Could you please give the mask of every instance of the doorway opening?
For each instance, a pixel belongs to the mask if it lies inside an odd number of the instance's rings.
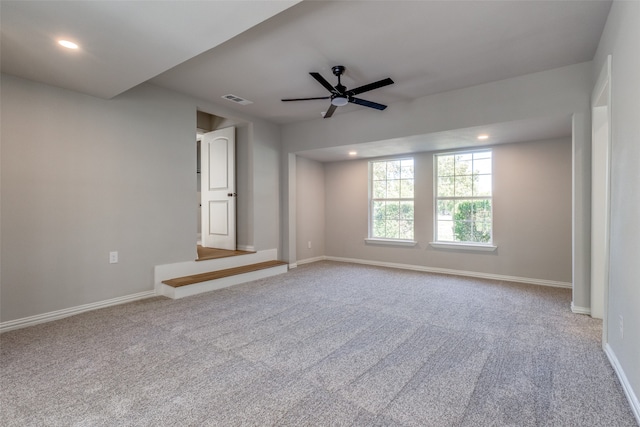
[[[197,213],[198,217],[197,244],[198,260],[219,258],[241,254],[236,252],[236,205],[235,172],[235,126],[227,119],[203,112],[197,111],[196,143],[197,161],[196,169],[197,187]]]

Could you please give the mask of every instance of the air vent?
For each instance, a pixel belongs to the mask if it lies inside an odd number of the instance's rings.
[[[252,104],[253,102],[242,98],[232,94],[228,94],[221,97],[239,104],[244,105]]]

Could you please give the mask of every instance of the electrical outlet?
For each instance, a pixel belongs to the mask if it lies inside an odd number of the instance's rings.
[[[620,336],[621,340],[624,336],[623,323],[623,315],[619,315],[619,326]]]
[[[109,263],[114,264],[114,263],[118,263],[118,252],[116,251],[111,251],[109,254]]]
[[[308,249],[311,249],[311,241],[308,241]]]

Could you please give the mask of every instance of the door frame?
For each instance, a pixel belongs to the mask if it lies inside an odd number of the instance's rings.
[[[604,63],[592,93],[591,99],[592,137],[592,196],[594,185],[602,185],[601,193],[603,200],[591,200],[592,212],[591,235],[591,263],[593,272],[593,265],[601,262],[603,284],[600,285],[595,281],[599,279],[591,276],[591,295],[592,317],[594,313],[593,307],[598,297],[602,298],[602,308],[603,332],[602,343],[604,347],[608,341],[608,309],[610,250],[609,246],[610,232],[610,171],[612,135],[611,128],[611,66],[612,58],[610,54]],[[600,224],[594,223],[594,208],[603,205],[602,210],[603,218]],[[594,182],[593,171],[595,166],[604,171],[603,182]],[[603,257],[602,261],[594,259],[594,245],[602,244],[601,250]],[[607,126],[604,133],[597,132],[601,126]],[[596,317],[601,313],[596,312]],[[600,156],[594,156],[597,152]],[[603,145],[596,148],[598,144]]]

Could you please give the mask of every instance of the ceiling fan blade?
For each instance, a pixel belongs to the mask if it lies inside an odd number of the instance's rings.
[[[361,93],[380,88],[394,83],[391,78],[388,78],[372,83],[358,87],[347,92],[351,95],[357,95]]]
[[[360,98],[350,97],[349,102],[368,107],[380,110],[384,110],[388,107],[385,105],[361,99]]]
[[[302,98],[284,99],[280,100],[285,102],[292,101],[296,101],[315,100],[319,100],[330,99],[330,96],[326,96],[322,97],[316,97]]]
[[[334,88],[323,76],[316,72],[310,72],[309,74],[313,77],[329,91],[332,92],[334,91]]]
[[[331,104],[329,108],[326,112],[324,116],[325,119],[331,117],[337,108],[338,107],[332,104]]]

